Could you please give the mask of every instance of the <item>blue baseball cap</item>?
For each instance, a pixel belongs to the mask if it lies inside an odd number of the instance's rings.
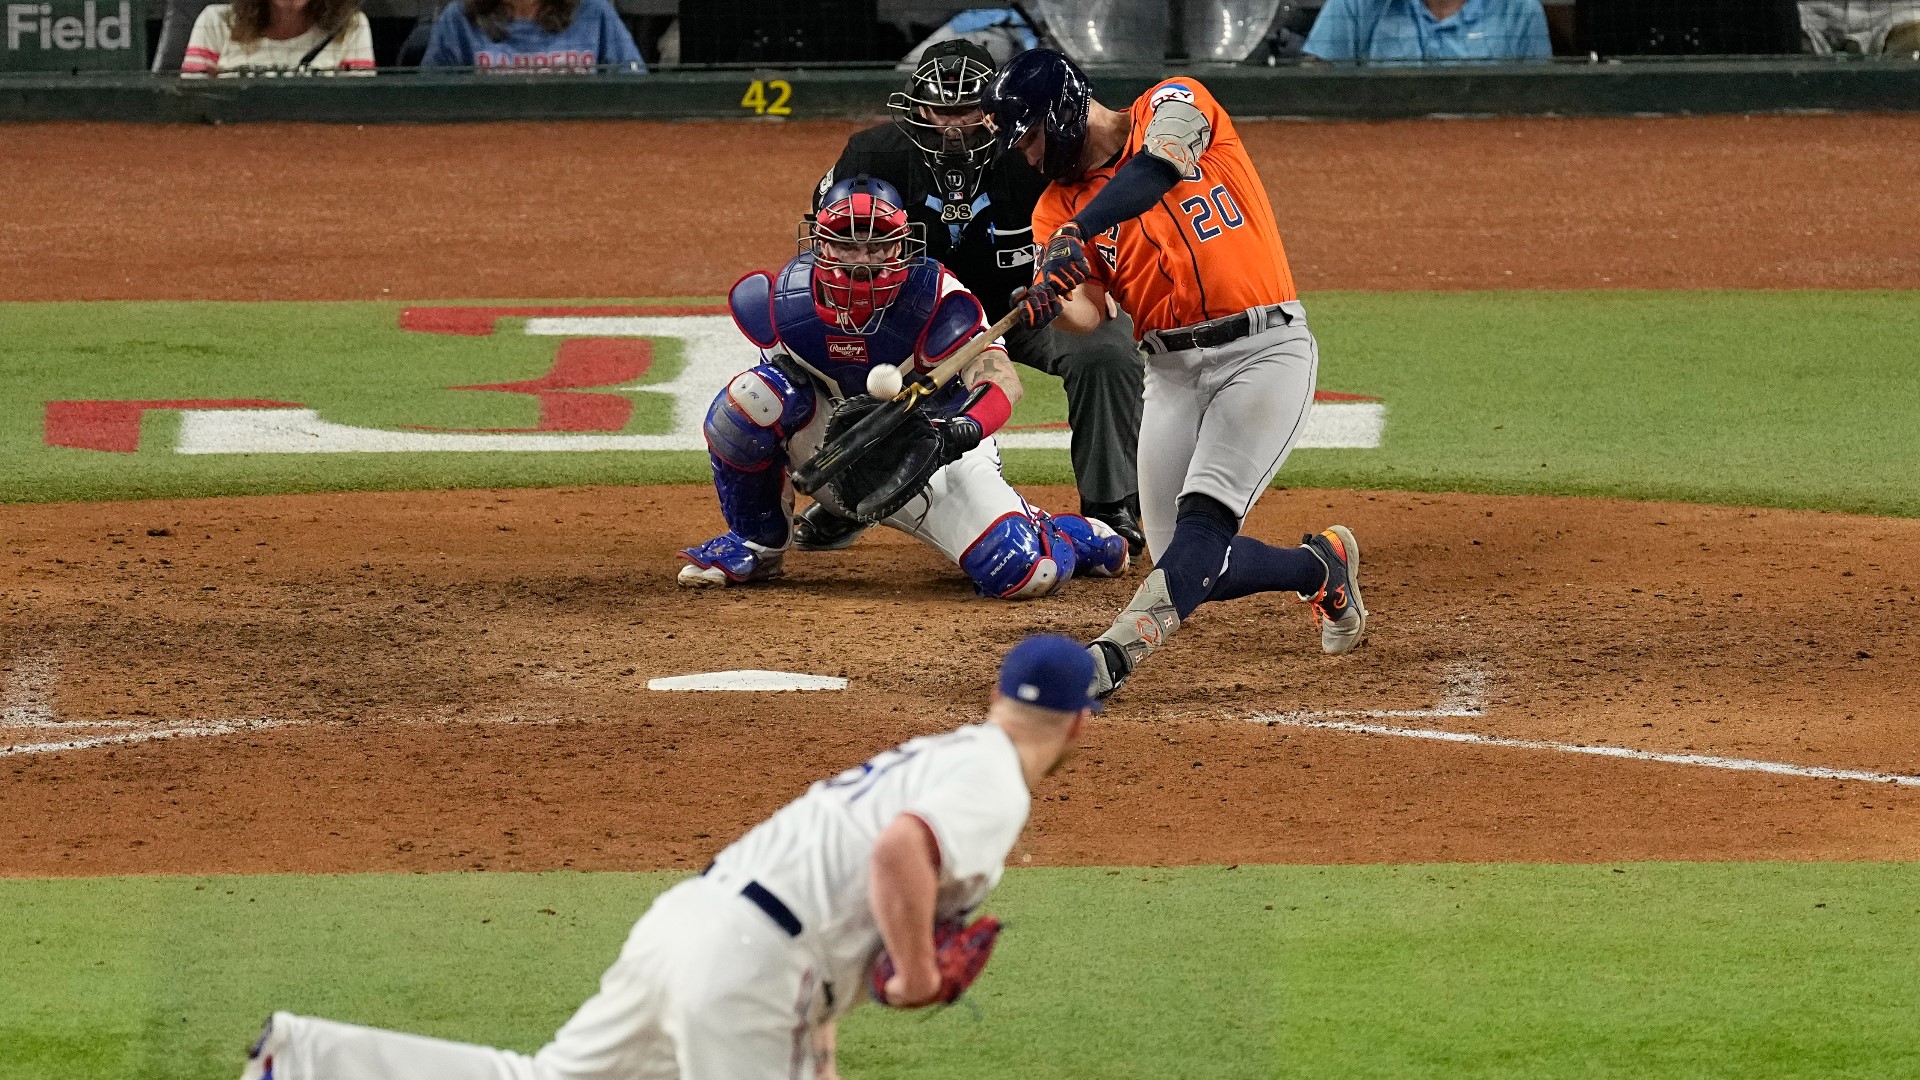
[[[1042,708],[1064,712],[1076,712],[1090,706],[1098,710],[1102,704],[1092,693],[1095,680],[1094,662],[1085,645],[1061,635],[1036,635],[1019,642],[1005,657],[998,681],[999,692],[1008,698]]]

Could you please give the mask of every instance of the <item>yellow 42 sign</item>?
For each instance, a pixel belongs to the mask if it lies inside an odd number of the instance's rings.
[[[792,87],[788,81],[780,79],[763,81],[755,79],[750,83],[740,103],[741,107],[753,110],[757,115],[786,116],[792,114],[789,103],[792,93]]]

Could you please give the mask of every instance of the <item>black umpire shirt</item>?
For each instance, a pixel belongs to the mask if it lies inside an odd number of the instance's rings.
[[[1032,234],[1032,212],[1048,181],[1022,160],[1009,156],[989,164],[979,190],[971,202],[947,203],[922,152],[896,124],[886,123],[853,134],[832,170],[823,177],[815,196],[816,205],[835,181],[863,174],[892,184],[902,195],[911,220],[925,225],[928,256],[946,266],[981,302],[990,322],[1007,314],[1012,291],[1031,283],[1035,240]]]

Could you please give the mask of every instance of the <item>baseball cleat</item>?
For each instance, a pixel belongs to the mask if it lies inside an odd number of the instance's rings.
[[[1092,697],[1104,701],[1123,684],[1130,671],[1127,666],[1125,652],[1115,643],[1101,639],[1097,639],[1088,646],[1088,651],[1094,662],[1095,678],[1091,690]]]
[[[1083,500],[1081,506],[1081,516],[1102,522],[1126,541],[1129,557],[1138,557],[1145,548],[1145,537],[1138,520],[1137,495],[1112,503],[1090,503]]]
[[[274,1064],[273,1053],[267,1046],[274,1032],[274,1018],[270,1015],[255,1042],[251,1047],[240,1080],[274,1080]]]
[[[1323,653],[1339,656],[1350,651],[1360,642],[1365,629],[1366,613],[1357,579],[1360,566],[1360,548],[1351,530],[1336,524],[1320,533],[1304,536],[1302,545],[1314,553],[1327,568],[1326,579],[1318,593],[1311,597],[1300,594],[1309,604],[1321,631]]]
[[[679,555],[690,564],[680,569],[677,580],[681,586],[692,588],[712,588],[778,578],[783,572],[784,549],[773,549],[744,540],[729,531],[696,548],[683,549]]]
[[[803,551],[832,551],[845,549],[853,544],[868,527],[855,519],[837,513],[816,501],[794,519],[792,530],[793,546]]]

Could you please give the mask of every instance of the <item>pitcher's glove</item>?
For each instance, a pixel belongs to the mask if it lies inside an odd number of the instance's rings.
[[[934,932],[936,951],[935,960],[941,979],[941,989],[933,1003],[951,1004],[959,999],[979,976],[988,962],[1002,927],[997,917],[985,915],[966,925],[958,918],[942,920],[936,924]],[[883,952],[874,967],[871,991],[875,1001],[888,1006],[885,987],[896,971],[891,957]]]

